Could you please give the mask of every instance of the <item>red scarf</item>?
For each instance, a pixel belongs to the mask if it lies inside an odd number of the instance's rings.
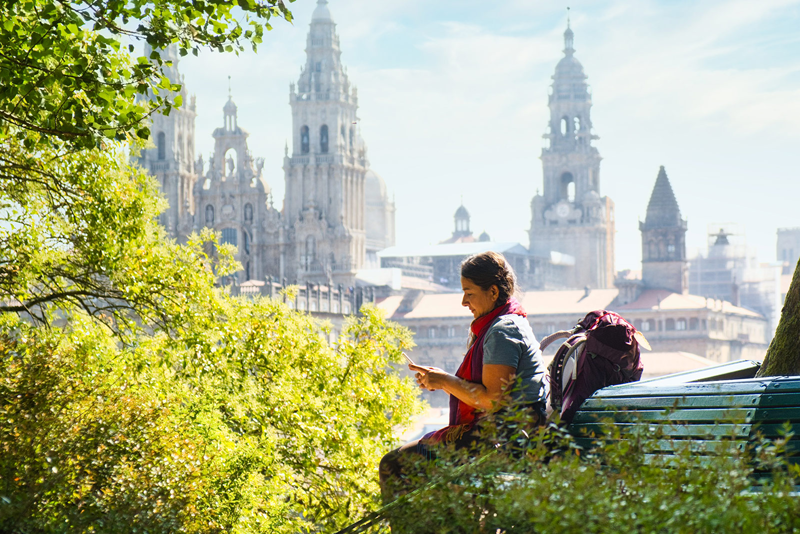
[[[505,304],[496,308],[487,314],[476,319],[471,324],[470,329],[474,340],[466,352],[464,359],[455,375],[457,377],[478,384],[482,384],[483,352],[483,345],[486,334],[489,328],[498,317],[505,315],[514,314],[526,317],[526,313],[522,306],[515,298],[511,297]],[[450,412],[449,425],[422,438],[430,442],[452,442],[460,438],[467,431],[473,427],[478,418],[478,410],[451,395],[450,400]]]

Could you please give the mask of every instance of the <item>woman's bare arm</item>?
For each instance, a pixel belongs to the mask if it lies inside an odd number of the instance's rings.
[[[510,366],[498,364],[483,364],[482,379],[482,385],[464,380],[435,367],[426,367],[408,364],[409,369],[416,372],[416,379],[421,388],[432,390],[440,389],[455,396],[464,403],[483,411],[491,411],[498,405],[503,395],[505,387],[514,380],[515,368]]]

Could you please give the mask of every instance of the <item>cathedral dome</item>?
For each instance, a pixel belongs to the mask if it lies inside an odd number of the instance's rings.
[[[467,219],[470,217],[469,213],[466,208],[462,205],[456,210],[454,217],[457,219]]]
[[[582,64],[572,55],[567,55],[560,60],[557,65],[555,71],[555,77],[577,77],[586,78]]]
[[[369,169],[365,175],[365,194],[367,203],[376,203],[385,202],[388,197],[387,187],[385,182],[381,176],[371,169]]]
[[[321,22],[332,22],[332,17],[329,9],[327,6],[328,3],[327,0],[318,0],[317,5],[312,15],[312,22],[316,21]]]
[[[226,103],[223,108],[223,111],[227,113],[236,113],[237,109],[237,107],[230,97]]]

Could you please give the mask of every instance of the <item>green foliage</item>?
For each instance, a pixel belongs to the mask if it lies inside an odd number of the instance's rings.
[[[421,533],[537,532],[542,533],[583,532],[734,533],[795,532],[800,528],[800,498],[794,493],[800,480],[800,468],[785,457],[785,440],[757,442],[746,453],[726,441],[707,448],[694,441],[674,442],[674,454],[652,454],[656,450],[663,450],[663,438],[655,427],[644,435],[621,437],[617,428],[609,427],[607,436],[592,452],[581,451],[567,434],[550,427],[541,429],[512,454],[508,443],[498,451],[489,446],[470,456],[458,451],[442,455],[435,463],[422,470],[415,484],[425,488],[406,496],[407,501],[385,511],[398,531]],[[754,471],[769,478],[754,479]],[[374,524],[372,531],[382,528]]]
[[[328,328],[272,299],[250,301],[215,294],[211,312],[189,316],[181,332],[140,334],[135,343],[124,345],[94,318],[74,313],[63,327],[44,330],[5,315],[0,346],[0,532],[297,532],[341,527],[377,505],[377,461],[394,442],[392,429],[407,422],[418,407],[414,386],[394,371],[411,340],[406,330],[385,323],[377,309],[366,308],[363,317],[350,320],[336,345],[328,344]]]
[[[156,320],[163,328],[170,319],[181,319],[182,301],[196,292],[196,277],[185,269],[178,250],[169,251],[152,219],[164,208],[153,181],[125,163],[149,137],[148,117],[155,112],[167,113],[180,103],[179,86],[172,84],[162,73],[169,65],[158,52],[134,58],[134,45],[123,46],[123,41],[147,43],[153,51],[173,47],[182,55],[204,47],[219,51],[239,51],[248,43],[255,49],[273,16],[292,21],[283,0],[242,0],[233,3],[210,0],[128,0],[25,0],[0,3],[0,312],[27,313],[43,322],[51,308],[77,305],[92,314],[106,317],[107,323],[122,332],[140,321]],[[178,258],[178,263],[172,267],[167,262]]]
[[[46,146],[67,146],[72,149],[90,149],[105,139],[125,140],[131,134],[147,140],[150,132],[142,120],[159,107],[165,114],[177,103],[171,93],[179,88],[162,75],[162,58],[156,53],[149,56],[133,57],[134,46],[124,47],[121,39],[145,42],[157,51],[174,43],[182,56],[206,47],[219,51],[240,51],[248,42],[255,50],[274,15],[292,21],[283,0],[241,0],[237,2],[165,0],[89,0],[21,0],[0,3],[0,118],[5,125],[5,133],[13,135],[30,150],[38,150]],[[153,97],[136,102],[135,95]]]

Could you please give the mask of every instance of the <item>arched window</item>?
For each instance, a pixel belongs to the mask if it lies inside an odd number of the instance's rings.
[[[166,137],[164,132],[159,132],[157,135],[157,144],[158,160],[166,160]]]
[[[574,178],[572,174],[568,172],[564,172],[561,177],[561,198],[573,202],[575,198],[575,189]]]
[[[250,252],[250,240],[249,235],[247,231],[243,231],[243,239],[244,249],[245,253],[249,254]]]
[[[687,329],[687,323],[686,319],[678,319],[676,323],[676,330],[683,331]]]
[[[221,244],[229,244],[234,246],[238,246],[238,231],[234,228],[226,228],[222,230]]]
[[[302,126],[300,133],[301,141],[301,154],[308,154],[310,149],[309,130],[308,126]]]
[[[690,318],[689,321],[689,330],[698,330],[699,328],[699,322],[698,318]]]
[[[250,223],[252,222],[253,218],[253,209],[251,204],[247,203],[244,208],[244,218],[245,222]]]
[[[580,117],[576,116],[573,120],[573,126],[574,126],[573,130],[576,135],[578,134],[581,128],[581,121]]]
[[[214,207],[211,205],[207,205],[205,209],[205,222],[206,226],[210,226],[214,224]]]
[[[566,136],[569,130],[569,121],[567,117],[566,116],[561,119],[560,128],[561,134],[562,136]]]
[[[320,150],[322,154],[328,153],[328,125],[323,125],[320,129]]]
[[[676,330],[676,323],[674,319],[670,318],[668,318],[667,320],[666,318],[665,330],[668,331],[672,331]]]
[[[245,268],[245,280],[250,280],[251,276],[250,275],[250,262],[247,262]]]

